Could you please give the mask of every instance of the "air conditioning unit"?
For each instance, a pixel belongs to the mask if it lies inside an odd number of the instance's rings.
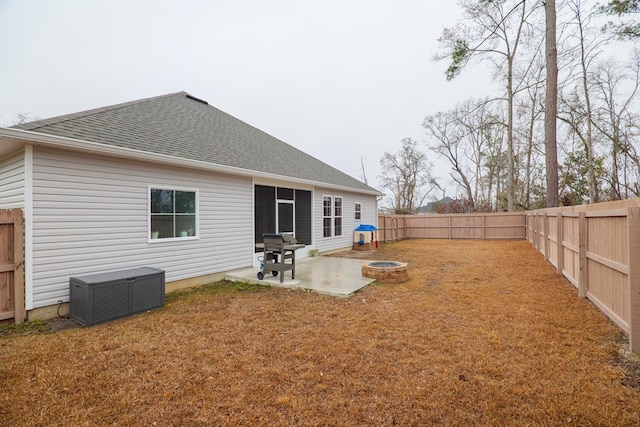
[[[83,326],[90,326],[163,306],[165,299],[165,272],[160,269],[149,267],[139,267],[139,268],[73,277],[69,278],[70,318]]]

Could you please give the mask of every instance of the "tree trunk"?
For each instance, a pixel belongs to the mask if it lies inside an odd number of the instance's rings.
[[[507,118],[507,165],[508,169],[507,182],[507,208],[509,212],[514,211],[515,201],[515,172],[514,149],[513,113],[514,107],[513,80],[513,58],[508,58],[507,95],[507,101],[508,105]]]
[[[545,111],[545,147],[546,181],[547,186],[546,193],[546,207],[558,207],[558,171],[556,129],[557,103],[557,78],[558,74],[557,57],[556,32],[556,9],[555,0],[546,0],[545,4],[546,22],[546,37],[545,41],[546,63],[546,73],[547,77]]]
[[[586,123],[587,126],[585,140],[585,149],[587,157],[588,177],[588,181],[589,203],[594,203],[598,202],[598,197],[596,184],[594,151],[593,142],[593,133],[592,128],[593,118],[590,93],[588,78],[587,61],[588,61],[585,46],[585,37],[583,20],[579,2],[577,2],[575,8],[578,21],[578,26],[580,37],[581,68],[582,76],[582,88],[584,92],[585,101]]]
[[[537,88],[531,100],[531,113],[529,119],[529,125],[527,131],[527,142],[528,144],[526,156],[525,175],[523,189],[524,194],[522,198],[523,202],[522,202],[526,209],[530,209],[531,199],[531,168],[533,151],[534,141],[534,129],[536,121],[536,107],[538,98]]]

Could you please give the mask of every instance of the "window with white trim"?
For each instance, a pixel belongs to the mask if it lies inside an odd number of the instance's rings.
[[[332,197],[328,196],[323,196],[323,237],[332,237]]]
[[[361,220],[362,206],[360,203],[355,203],[355,220]]]
[[[342,197],[335,197],[334,200],[334,236],[342,236],[342,214],[343,208],[342,201]]]
[[[343,230],[343,198],[338,196],[323,196],[323,236],[325,238],[342,236]]]
[[[188,191],[168,189],[150,188],[149,201],[149,237],[152,239],[164,239],[187,238],[197,236],[197,205],[198,195],[197,191]]]

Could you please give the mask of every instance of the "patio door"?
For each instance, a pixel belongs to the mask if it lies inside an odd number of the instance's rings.
[[[292,201],[277,201],[277,233],[286,233],[295,234],[294,225],[295,221],[294,204]]]

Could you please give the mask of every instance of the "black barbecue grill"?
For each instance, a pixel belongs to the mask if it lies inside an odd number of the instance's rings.
[[[258,280],[263,280],[265,274],[271,273],[274,277],[280,273],[280,283],[284,282],[284,272],[291,270],[291,278],[295,280],[295,251],[305,246],[297,243],[296,239],[291,234],[286,234],[264,233],[263,240],[264,249],[261,261],[261,271],[257,273]]]

